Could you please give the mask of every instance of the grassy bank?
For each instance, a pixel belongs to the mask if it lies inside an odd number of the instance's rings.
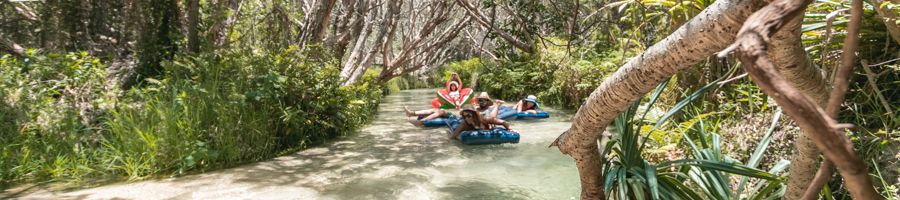
[[[365,82],[342,87],[336,61],[307,58],[304,53],[292,48],[281,51],[261,53],[246,51],[221,52],[217,55],[181,56],[163,64],[166,74],[156,79],[147,79],[146,83],[125,91],[120,90],[107,79],[104,61],[83,53],[29,55],[23,58],[4,56],[0,59],[0,164],[0,179],[4,185],[47,180],[79,183],[101,179],[136,179],[160,175],[176,175],[193,171],[220,168],[264,159],[319,143],[326,139],[348,134],[365,124],[375,112],[382,93],[382,87]]]

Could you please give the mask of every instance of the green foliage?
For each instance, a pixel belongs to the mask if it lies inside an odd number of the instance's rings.
[[[477,83],[474,81],[480,81],[480,76],[484,71],[485,64],[481,58],[472,58],[470,59],[452,62],[441,66],[432,72],[432,86],[441,88],[445,87],[446,82],[450,77],[453,72],[459,74],[463,82],[464,87],[471,87],[473,83]]]
[[[86,149],[96,147],[100,138],[98,122],[104,118],[103,110],[109,107],[112,100],[108,97],[115,94],[115,90],[107,90],[104,70],[98,59],[83,53],[53,54],[41,56],[30,53],[25,58],[19,59],[7,55],[0,58],[0,106],[0,145],[3,149],[0,153],[0,178],[4,182],[18,180],[24,176],[39,178],[72,178],[76,181],[85,174],[93,173],[93,169],[80,167],[80,163],[89,162],[93,159],[93,152]]]
[[[447,65],[446,70],[460,73],[463,80],[471,74],[478,74],[478,82],[477,90],[489,92],[492,97],[510,100],[521,99],[528,95],[537,95],[542,102],[552,105],[579,106],[603,80],[603,78],[612,73],[624,61],[623,56],[631,56],[634,52],[628,52],[624,55],[620,52],[609,51],[597,52],[593,50],[586,50],[584,59],[574,59],[570,57],[566,49],[562,47],[550,47],[540,51],[546,53],[531,55],[520,55],[509,60],[495,61],[487,61],[476,59],[455,62]],[[554,41],[561,42],[561,40],[549,38]],[[443,80],[436,79],[436,83]]]
[[[634,128],[643,126],[647,111],[638,118],[636,114],[638,110],[639,101],[617,117],[612,126],[616,136],[605,146],[604,152],[608,154],[603,161],[605,193],[620,199],[739,199],[746,184],[733,188],[732,176],[758,178],[754,188],[750,188],[751,199],[766,198],[776,198],[783,193],[783,178],[775,175],[785,168],[788,162],[780,163],[767,172],[756,169],[754,163],[743,165],[737,161],[726,156],[721,150],[719,135],[714,132],[718,123],[709,123],[705,119],[708,114],[698,114],[686,125],[677,127],[675,132],[681,133],[686,140],[681,140],[690,152],[684,159],[662,162],[654,164],[644,158],[642,154],[646,151],[647,139],[642,140],[645,130]],[[665,87],[665,81],[656,91],[644,107],[651,108]],[[662,117],[655,121],[655,127],[660,127],[670,118]],[[667,113],[679,113],[688,106],[676,106]],[[756,151],[763,152],[766,146],[762,145]],[[690,102],[694,99],[688,98],[681,102]],[[688,105],[688,103],[679,103],[679,105]],[[650,133],[657,128],[651,128]]]
[[[624,55],[620,52],[606,51],[590,55],[589,59],[581,60],[577,60],[561,65],[558,69],[553,72],[553,79],[548,89],[540,95],[544,102],[556,105],[560,105],[573,107],[581,105],[592,92],[603,82],[606,77],[614,72],[620,65],[624,64],[624,57],[629,55]]]
[[[287,151],[303,148],[352,132],[367,122],[374,112],[382,94],[381,87],[366,82],[342,87],[335,62],[307,58],[307,53],[290,48],[285,50],[258,54],[242,51],[224,52],[220,55],[203,54],[196,57],[181,56],[162,64],[166,72],[162,79],[146,79],[147,85],[121,93],[107,89],[104,71],[98,59],[82,54],[31,56],[20,60],[7,56],[0,60],[2,82],[0,108],[4,120],[0,122],[2,153],[0,177],[6,182],[53,179],[68,181],[83,179],[127,177],[133,179],[156,175],[187,173],[192,170],[219,168],[273,157]]]
[[[478,90],[485,91],[495,98],[506,99],[520,99],[530,94],[535,94],[540,91],[546,91],[553,77],[553,71],[557,68],[539,57],[529,56],[523,56],[517,60],[500,61],[493,65],[489,65],[485,67],[485,74],[481,75],[479,81]]]

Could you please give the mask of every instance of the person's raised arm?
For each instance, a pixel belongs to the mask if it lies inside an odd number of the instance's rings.
[[[500,100],[496,100],[495,102],[494,109],[489,113],[489,117],[493,117],[496,118],[498,116],[499,112],[500,109],[502,105],[502,101]]]
[[[464,128],[465,124],[460,124],[455,128],[451,134],[450,139],[453,140],[458,139],[456,138],[460,135]]]
[[[520,102],[519,100],[515,106],[517,112],[522,112],[523,110],[523,102],[521,99]]]

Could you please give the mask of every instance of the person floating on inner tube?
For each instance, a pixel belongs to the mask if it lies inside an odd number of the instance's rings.
[[[457,73],[452,73],[450,78],[446,84],[446,88],[438,91],[437,96],[431,103],[433,108],[448,109],[453,109],[460,110],[461,106],[469,104],[473,105],[476,103],[475,98],[475,94],[471,88],[464,88],[462,85],[462,81]]]
[[[466,108],[460,112],[460,116],[462,116],[462,123],[453,130],[450,137],[451,140],[459,139],[460,134],[464,131],[481,130],[488,130],[493,129],[495,125],[501,125],[508,130],[512,132],[517,132],[510,128],[510,123],[506,121],[492,117],[483,117],[479,112],[475,110],[470,108]]]
[[[481,92],[477,98],[476,97],[477,102],[476,107],[477,111],[481,112],[484,116],[488,117],[492,117],[496,118],[499,114],[500,106],[505,102],[501,100],[492,100],[489,96],[487,92]]]
[[[525,99],[521,100],[517,103],[515,107],[517,112],[525,112],[529,113],[536,114],[538,109],[540,105],[537,100],[536,96],[532,95],[528,95]]]
[[[437,98],[433,99],[431,103],[433,109],[416,111],[411,111],[404,105],[404,109],[408,117],[424,117],[410,122],[419,127],[420,126],[424,125],[424,121],[442,117],[448,117],[449,113],[442,109],[454,109],[459,110],[463,105],[474,104],[476,103],[473,91],[469,88],[463,88],[461,84],[462,82],[458,74],[456,73],[452,73],[450,78],[446,84],[446,88],[442,89],[437,92]]]

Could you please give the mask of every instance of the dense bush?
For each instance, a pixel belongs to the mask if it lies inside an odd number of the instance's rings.
[[[451,72],[459,73],[464,82],[471,86],[471,79],[477,79],[477,90],[489,92],[492,97],[510,100],[521,99],[528,95],[537,95],[542,102],[550,104],[574,108],[581,104],[588,96],[603,80],[608,75],[624,62],[621,52],[610,51],[597,53],[592,50],[582,59],[575,59],[565,54],[566,49],[548,48],[543,54],[535,55],[520,55],[508,60],[494,61],[487,61],[475,58],[453,62],[445,65],[436,72],[433,85],[441,88]]]
[[[530,94],[537,95],[537,92],[546,91],[549,87],[553,79],[553,71],[556,70],[556,66],[539,57],[527,56],[522,57],[505,61],[500,61],[492,64],[485,67],[486,72],[479,77],[478,90],[488,92],[492,97],[510,100],[520,99]]]
[[[445,87],[446,82],[453,72],[459,74],[463,82],[464,87],[468,87],[477,86],[479,81],[479,76],[485,72],[484,68],[486,63],[482,63],[483,60],[479,58],[470,58],[472,59],[462,60],[445,64],[432,72],[432,77],[431,86],[441,88]]]
[[[4,119],[0,124],[2,153],[0,158],[0,176],[4,182],[51,179],[73,181],[83,178],[114,178],[119,177],[138,178],[155,175],[184,173],[189,170],[216,168],[269,158],[287,151],[306,147],[324,140],[349,133],[364,124],[374,112],[382,94],[381,87],[365,82],[342,87],[334,61],[309,60],[302,51],[288,50],[256,54],[248,52],[227,52],[217,55],[181,56],[163,64],[166,74],[161,79],[147,79],[147,84],[121,93],[107,86],[103,67],[98,59],[82,54],[52,55],[33,55],[20,59],[7,56],[1,59],[0,115]]]
[[[102,169],[83,167],[85,163],[99,163],[95,158],[96,151],[90,150],[100,147],[99,143],[102,127],[98,121],[104,118],[102,109],[109,107],[112,100],[109,96],[114,95],[114,90],[105,90],[105,73],[98,59],[83,53],[71,53],[37,56],[32,54],[25,58],[17,59],[10,56],[3,56],[0,60],[0,101],[0,145],[3,149],[0,153],[0,178],[3,182],[12,181],[27,177],[44,178],[78,178]]]

